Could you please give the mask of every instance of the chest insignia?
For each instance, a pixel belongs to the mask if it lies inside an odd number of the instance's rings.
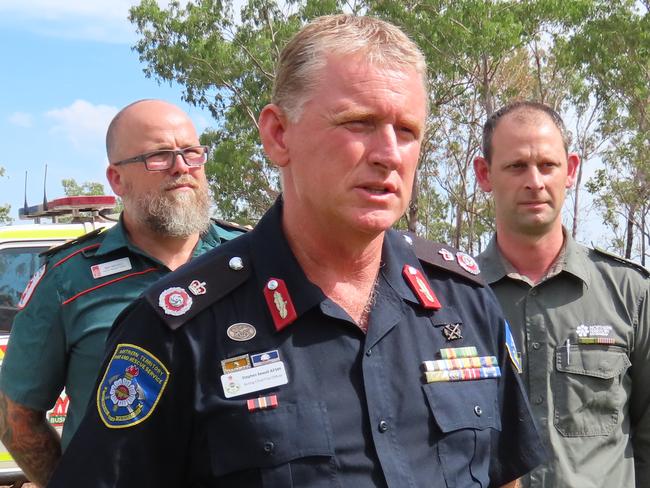
[[[459,322],[454,324],[447,324],[442,328],[442,332],[447,341],[451,341],[455,340],[462,339],[461,326]]]
[[[268,395],[270,396],[265,396],[247,400],[247,407],[249,412],[252,412],[260,410],[276,408],[278,405],[277,395]]]
[[[462,252],[457,252],[456,256],[458,264],[466,271],[474,275],[477,275],[481,272],[478,265],[472,256]]]
[[[230,325],[226,331],[227,336],[231,339],[238,342],[242,342],[250,340],[255,337],[257,331],[254,326],[248,323],[237,323]]]
[[[221,362],[222,370],[224,374],[232,372],[250,368],[251,364],[248,354],[242,355],[223,360]]]
[[[279,331],[294,321],[297,317],[296,312],[284,280],[276,278],[270,278],[264,288],[264,295],[276,329]]]
[[[424,373],[424,379],[426,383],[458,381],[478,380],[483,379],[500,377],[501,373],[496,356],[478,356],[476,347],[464,347],[462,348],[449,348],[440,350],[440,354],[443,359],[424,361],[421,366]]]
[[[402,274],[423,307],[427,309],[439,310],[442,306],[432,289],[427,279],[419,269],[409,265],[404,265]]]
[[[166,289],[160,294],[158,303],[159,305],[167,315],[180,316],[189,311],[192,305],[193,301],[190,295],[181,287],[173,287]]]

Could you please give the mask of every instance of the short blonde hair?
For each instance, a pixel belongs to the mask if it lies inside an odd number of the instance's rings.
[[[294,123],[299,118],[304,104],[317,82],[317,72],[325,66],[328,54],[342,55],[362,54],[369,64],[388,67],[415,69],[421,76],[423,85],[427,89],[427,72],[425,57],[415,43],[399,28],[387,22],[371,17],[340,14],[318,17],[301,29],[288,43],[282,51],[277,65],[272,97],[272,102],[280,107]]]

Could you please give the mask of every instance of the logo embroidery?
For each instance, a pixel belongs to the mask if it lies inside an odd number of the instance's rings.
[[[169,371],[154,355],[142,348],[129,344],[119,344],[116,348],[102,379],[97,395],[97,406],[100,417],[105,425],[110,428],[124,428],[139,424],[151,415],[161,397],[169,378]]]

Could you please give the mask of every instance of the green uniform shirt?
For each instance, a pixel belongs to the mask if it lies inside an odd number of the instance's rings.
[[[41,277],[37,272],[29,294],[30,284],[21,301],[22,309],[15,318],[0,375],[0,387],[13,401],[34,409],[44,411],[52,408],[64,386],[69,399],[68,415],[63,429],[62,444],[66,446],[82,418],[89,400],[104,354],[104,344],[109,330],[116,316],[152,283],[170,271],[165,265],[131,244],[121,221],[112,228],[91,237],[81,238],[71,246],[65,246],[47,257]],[[201,238],[193,252],[193,256],[199,255],[240,234],[240,232],[213,224]]]
[[[650,302],[648,273],[632,263],[579,245],[567,234],[564,250],[550,273],[537,285],[507,270],[512,267],[499,252],[495,237],[479,258],[482,274],[497,296],[510,323],[517,347],[522,356],[523,378],[528,390],[531,406],[551,456],[550,462],[532,472],[524,482],[524,487],[565,488],[632,488],[636,485],[647,487],[650,482]]]

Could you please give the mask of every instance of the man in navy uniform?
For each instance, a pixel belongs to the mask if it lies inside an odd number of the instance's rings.
[[[267,155],[280,169],[283,193],[252,232],[217,249],[149,289],[114,325],[95,400],[49,486],[58,488],[83,484],[98,487],[154,486],[227,487],[513,487],[517,479],[542,461],[538,438],[516,370],[516,351],[508,352],[509,332],[493,294],[483,285],[476,263],[464,253],[390,230],[409,202],[427,115],[426,66],[421,52],[398,28],[377,19],[340,15],[319,18],[302,29],[283,50],[276,73],[273,101],[259,116],[260,135]]]

